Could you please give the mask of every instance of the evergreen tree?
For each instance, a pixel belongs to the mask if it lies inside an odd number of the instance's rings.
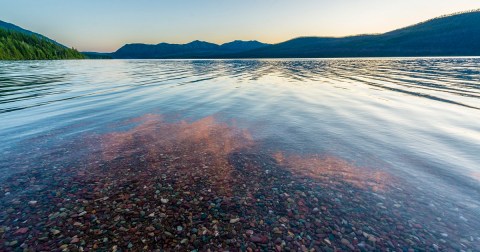
[[[39,37],[35,35],[31,35],[1,28],[0,29],[0,60],[40,60],[73,59],[84,59],[85,56],[74,49],[67,48],[48,40]]]

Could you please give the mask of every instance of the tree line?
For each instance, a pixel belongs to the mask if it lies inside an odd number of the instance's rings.
[[[85,59],[84,55],[74,49],[67,48],[54,42],[47,40],[36,35],[25,34],[20,32],[0,28],[0,60],[45,60],[68,59]]]

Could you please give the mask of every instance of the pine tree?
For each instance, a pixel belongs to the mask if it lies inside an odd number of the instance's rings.
[[[31,35],[0,28],[0,60],[35,60],[58,59],[83,59],[86,57],[74,49],[66,48],[51,41],[41,38],[36,35]]]

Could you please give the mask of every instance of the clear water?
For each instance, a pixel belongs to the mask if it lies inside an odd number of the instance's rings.
[[[220,124],[247,132],[256,149],[284,162],[292,174],[323,183],[330,175],[357,190],[371,192],[373,206],[382,208],[382,200],[395,200],[400,215],[395,217],[408,229],[421,227],[432,233],[431,237],[417,236],[425,248],[434,248],[473,250],[480,248],[480,58],[419,58],[413,59],[240,60],[131,60],[0,62],[0,181],[11,181],[2,186],[1,204],[6,208],[11,201],[32,190],[28,185],[12,190],[8,183],[33,171],[50,172],[51,166],[61,169],[110,144],[118,144],[102,140],[103,145],[77,143],[93,136],[110,136],[131,130],[127,122],[158,116],[165,117],[167,121],[153,120],[154,124],[175,124],[185,120],[195,131],[196,123],[210,117]],[[0,226],[14,226],[3,214]],[[365,222],[374,227],[379,220],[365,218]],[[113,155],[122,156],[128,151],[117,149]],[[132,135],[138,138],[147,133],[144,129]],[[147,147],[149,138],[134,148]],[[314,160],[330,166],[318,168]],[[147,132],[154,142],[158,133]],[[401,248],[409,248],[408,242],[399,242]],[[180,134],[176,131],[168,133],[174,138]],[[399,234],[409,233],[400,227]]]

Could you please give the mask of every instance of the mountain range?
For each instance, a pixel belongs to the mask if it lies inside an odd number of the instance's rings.
[[[178,59],[215,58],[310,58],[341,57],[381,57],[404,56],[480,56],[480,10],[477,10],[458,14],[440,17],[407,27],[381,34],[367,35],[360,35],[336,38],[332,37],[302,37],[271,45],[255,41],[236,41],[222,45],[218,45],[206,42],[196,41],[182,45],[175,45],[163,43],[157,45],[135,44],[127,44],[110,55],[114,58],[154,58],[165,59],[174,58]]]
[[[345,37],[302,37],[275,44],[268,44],[257,41],[242,41],[238,40],[220,45],[197,40],[186,44],[178,44],[160,43],[155,45],[136,43],[124,45],[115,52],[107,53],[83,52],[87,58],[141,59],[200,59],[243,58],[314,58],[337,57],[398,57],[421,56],[480,56],[480,9],[436,18],[410,26],[381,34],[358,35]],[[0,28],[18,32],[45,40],[63,47],[55,41],[37,33],[32,32],[11,24],[0,21]]]
[[[307,37],[294,39],[267,47],[257,49],[240,54],[232,55],[232,57],[252,58],[285,57],[285,58],[294,57],[380,57],[411,56],[476,56],[480,55],[480,10],[471,12],[437,18],[407,27],[382,34],[372,35],[362,35],[339,38],[319,37]]]
[[[212,43],[197,40],[186,44],[177,44],[161,43],[156,45],[138,44],[128,44],[122,47],[112,54],[112,57],[117,58],[152,58],[156,59],[161,58],[165,59],[174,58],[210,58],[214,56],[219,57],[223,55],[228,55],[240,53],[269,46],[270,45],[256,41],[242,41],[238,40],[220,45]]]

